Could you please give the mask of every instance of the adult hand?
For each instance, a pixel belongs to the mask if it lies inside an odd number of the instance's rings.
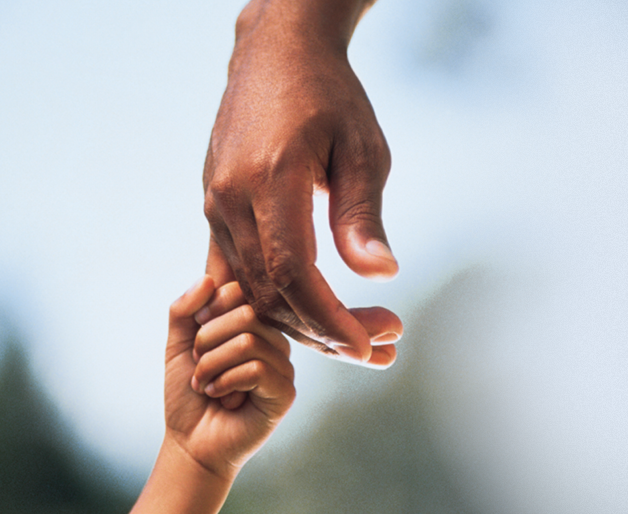
[[[212,235],[207,267],[220,286],[236,277],[259,318],[326,354],[345,357],[365,363],[372,362],[372,345],[366,327],[337,299],[315,265],[316,246],[312,216],[312,195],[317,192],[329,193],[330,223],[337,249],[347,265],[359,275],[377,279],[393,278],[399,268],[389,248],[381,219],[382,192],[390,169],[390,153],[368,98],[348,62],[346,51],[353,30],[369,3],[362,0],[253,0],[240,15],[236,31],[236,44],[230,64],[228,83],[213,130],[204,171],[205,209]],[[387,317],[391,325],[402,326],[394,314],[382,308],[360,311],[360,318]],[[395,352],[378,349],[377,366],[393,363]],[[395,341],[402,329],[389,336],[387,342]],[[382,362],[382,355],[390,355],[387,362]]]

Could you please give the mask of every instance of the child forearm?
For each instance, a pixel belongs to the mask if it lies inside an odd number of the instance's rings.
[[[280,332],[261,323],[245,300],[237,283],[226,285],[216,291],[212,279],[207,275],[171,305],[168,341],[166,351],[165,396],[166,432],[155,466],[131,514],[209,514],[219,512],[241,467],[265,442],[285,415],[294,400],[294,370],[289,360],[290,344]],[[211,314],[201,325],[196,319],[198,312],[205,307]]]
[[[211,514],[219,512],[226,499],[235,478],[236,473],[231,477],[222,477],[199,464],[171,438],[166,435],[153,470],[149,479],[131,514]]]

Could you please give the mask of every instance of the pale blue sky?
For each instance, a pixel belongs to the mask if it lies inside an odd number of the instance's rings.
[[[583,407],[583,420],[596,415],[606,436],[625,443],[618,451],[627,457],[626,430],[616,428],[627,407],[614,408],[617,390],[626,393],[626,287],[628,124],[626,5],[612,0],[515,4],[493,0],[449,1],[380,0],[358,27],[349,56],[372,101],[393,152],[393,169],[385,195],[385,223],[402,271],[390,284],[373,284],[349,273],[336,255],[326,225],[323,201],[318,203],[319,264],[341,298],[350,306],[381,304],[407,314],[456,271],[475,263],[493,266],[538,281],[546,317],[532,340],[521,335],[518,316],[499,322],[499,340],[487,361],[543,347],[556,367],[546,370],[542,362],[526,361],[525,374],[564,377],[576,372],[598,385]],[[149,468],[162,436],[162,360],[168,304],[202,274],[208,233],[202,214],[201,170],[210,131],[225,83],[235,18],[244,2],[81,2],[5,1],[0,8],[0,305],[27,336],[37,375],[84,440],[117,464],[144,470]],[[297,433],[331,388],[351,379],[333,363],[295,345],[299,399],[284,434]],[[564,426],[555,437],[573,437],[576,444],[589,436]],[[549,405],[560,404],[559,383],[549,381]],[[530,411],[529,398],[510,401],[515,411]],[[616,470],[609,444],[603,475]],[[573,385],[570,397],[582,397],[584,386]],[[594,364],[584,348],[599,348]],[[578,471],[566,487],[577,490]],[[578,461],[583,473],[590,461]]]

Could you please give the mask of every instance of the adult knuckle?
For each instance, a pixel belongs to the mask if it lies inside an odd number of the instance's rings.
[[[265,291],[258,296],[253,302],[252,305],[258,317],[262,320],[271,319],[275,319],[282,309],[284,303],[280,294],[275,290],[271,291]]]
[[[284,291],[291,288],[302,272],[302,264],[293,252],[287,251],[276,251],[266,257],[266,270],[270,279],[279,292]]]
[[[382,182],[386,180],[391,164],[391,153],[387,142],[380,128],[376,126],[376,130],[365,133],[359,129],[355,129],[352,136],[349,140],[343,164],[354,173],[362,175],[367,174],[369,181]]]
[[[210,224],[213,224],[220,220],[221,217],[217,208],[215,200],[213,193],[210,191],[205,195],[204,208],[204,213],[206,218]]]
[[[285,331],[286,327],[291,327],[295,329],[303,325],[300,319],[292,309],[285,299],[272,282],[268,281],[261,289],[256,292],[257,296],[250,302],[255,311],[258,319],[263,323],[272,327],[280,331]],[[285,344],[289,346],[287,339]]]
[[[247,179],[251,185],[251,189],[254,191],[261,191],[266,189],[270,185],[269,177],[277,167],[277,164],[273,162],[271,157],[258,156],[254,161],[250,163],[247,169]]]
[[[214,196],[218,198],[222,197],[231,193],[235,188],[234,182],[233,178],[231,174],[227,172],[216,172],[212,177],[209,183],[209,188]]]
[[[235,176],[231,173],[215,174],[209,184],[208,192],[206,196],[206,208],[209,200],[209,208],[218,213],[224,215],[241,208],[240,204],[243,197],[243,193],[244,187],[239,187]]]
[[[338,210],[339,211],[338,220],[338,224],[352,224],[359,222],[379,223],[381,216],[381,197],[373,192],[359,198],[351,197],[340,199]]]
[[[387,142],[383,135],[374,138],[370,145],[372,154],[374,161],[378,166],[377,166],[380,170],[384,170],[387,172],[389,170],[391,162],[391,153]]]

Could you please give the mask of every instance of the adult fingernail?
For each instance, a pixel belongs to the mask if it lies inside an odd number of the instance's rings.
[[[195,321],[200,325],[203,325],[208,322],[211,318],[211,316],[209,306],[206,305],[198,311],[197,312],[194,317]]]
[[[401,336],[400,335],[393,332],[389,332],[384,334],[383,334],[376,337],[372,339],[372,343],[391,343],[395,342],[399,340]]]
[[[334,344],[330,346],[336,351],[336,352],[342,356],[361,362],[365,361],[363,355],[353,348],[348,346]]]
[[[371,255],[375,257],[381,258],[392,261],[396,264],[397,262],[390,249],[387,245],[382,242],[374,239],[367,242],[365,246],[365,250]]]

